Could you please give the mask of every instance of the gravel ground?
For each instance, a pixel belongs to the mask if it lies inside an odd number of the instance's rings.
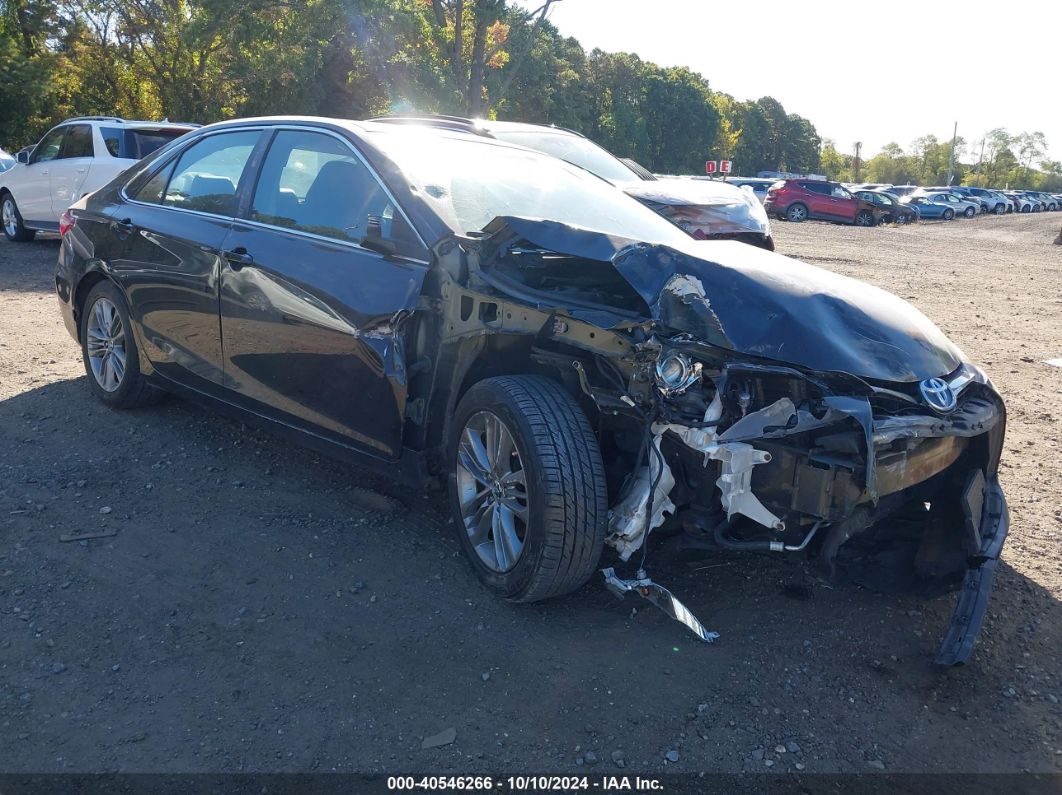
[[[787,771],[1062,771],[1062,610],[1062,455],[1062,369],[1041,362],[1062,355],[1062,248],[1051,245],[1062,215],[1052,214],[865,230],[812,223],[775,225],[780,251],[893,290],[919,306],[992,375],[1008,402],[1010,421],[1002,471],[1013,527],[984,633],[970,665],[938,671],[931,659],[953,608],[953,596],[925,603],[821,584],[798,562],[763,556],[650,557],[651,571],[722,637],[707,647],[641,600],[616,601],[596,580],[574,596],[542,605],[514,606],[494,601],[477,585],[436,502],[379,478],[325,460],[180,400],[140,412],[112,413],[90,397],[77,348],[64,331],[52,294],[56,241],[0,245],[0,622],[0,766],[7,771],[299,771],[606,772]],[[65,544],[60,535],[105,530],[115,536]],[[422,740],[452,728],[454,742],[424,750]]]

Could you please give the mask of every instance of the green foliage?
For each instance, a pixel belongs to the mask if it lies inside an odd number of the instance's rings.
[[[545,18],[545,10],[530,13],[501,0],[71,0],[0,0],[0,141],[13,149],[38,138],[51,124],[75,114],[101,114],[204,122],[249,115],[310,114],[355,118],[390,112],[447,112],[554,124],[583,132],[620,155],[632,157],[654,171],[700,174],[705,159],[735,159],[735,171],[752,172],[763,169],[817,170],[821,143],[813,125],[769,97],[746,103],[712,91],[705,77],[686,68],[664,68],[629,53],[586,52],[576,40],[561,36]]]

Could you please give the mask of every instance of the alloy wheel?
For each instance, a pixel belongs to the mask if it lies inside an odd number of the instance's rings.
[[[18,232],[18,221],[14,203],[11,198],[6,198],[3,202],[1,211],[3,227],[8,236],[15,237]]]
[[[91,308],[87,327],[87,347],[91,370],[95,379],[101,388],[108,392],[115,392],[122,384],[126,369],[126,353],[125,330],[117,308],[109,299],[100,296]]]
[[[492,571],[500,573],[511,570],[518,562],[525,546],[530,511],[523,462],[512,434],[504,422],[494,413],[484,410],[471,416],[463,429],[457,453],[456,469],[460,511],[466,532],[481,562]]]

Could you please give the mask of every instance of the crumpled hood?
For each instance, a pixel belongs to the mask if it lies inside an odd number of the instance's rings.
[[[624,183],[620,186],[627,194],[647,205],[695,236],[749,232],[765,235],[770,235],[770,224],[766,212],[754,194],[735,185],[720,181],[670,178],[661,178],[651,181]],[[698,229],[702,235],[695,235]]]
[[[701,241],[678,237],[668,245],[644,243],[551,221],[499,217],[486,230],[509,228],[514,234],[544,249],[573,256],[610,262],[649,307],[654,318],[675,332],[686,332],[707,343],[752,356],[824,372],[835,371],[882,381],[912,382],[953,373],[966,357],[928,318],[904,300],[879,288],[777,254],[733,241]]]
[[[624,183],[620,186],[627,194],[638,199],[662,204],[685,205],[712,205],[743,204],[747,202],[746,193],[741,187],[718,180],[700,180],[673,178],[658,178],[654,180]]]

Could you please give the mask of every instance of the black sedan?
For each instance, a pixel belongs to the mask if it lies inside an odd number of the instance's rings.
[[[963,594],[938,659],[945,664],[965,660],[978,634],[1009,516],[996,474],[1006,425],[1004,404],[988,379],[922,314],[892,294],[760,249],[729,241],[696,241],[643,205],[580,168],[520,147],[461,133],[322,119],[276,118],[230,122],[202,128],[163,148],[64,214],[56,284],[65,324],[82,349],[90,389],[108,406],[126,408],[152,403],[170,391],[201,399],[341,457],[385,470],[414,484],[447,483],[458,539],[476,573],[489,590],[513,601],[534,601],[576,590],[598,569],[607,546],[618,568],[605,569],[608,586],[645,597],[709,641],[713,635],[646,573],[657,536],[684,534],[694,545],[812,557],[828,577],[894,588],[903,582],[923,594],[961,588]]]
[[[917,211],[909,205],[902,204],[896,196],[882,190],[861,190],[854,193],[858,197],[873,204],[881,210],[883,223],[893,223],[900,225],[917,222],[919,218]]]

